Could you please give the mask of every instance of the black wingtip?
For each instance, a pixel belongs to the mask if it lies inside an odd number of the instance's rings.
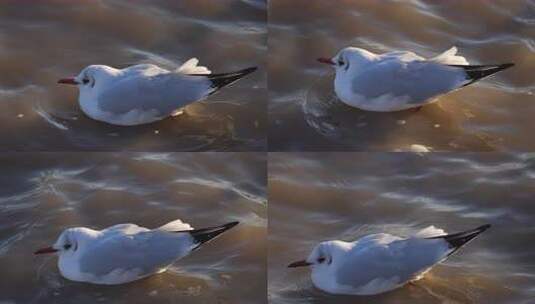
[[[226,231],[234,227],[240,223],[238,221],[234,221],[223,225],[212,227],[186,231],[184,232],[188,232],[194,240],[195,243],[199,246],[215,238]]]
[[[513,63],[504,63],[506,64],[502,64],[497,67],[500,67],[502,70],[505,69],[515,66],[515,64]]]
[[[491,226],[491,224],[486,224],[481,226],[480,226],[476,228],[476,230],[480,230],[482,232],[490,228]]]
[[[226,227],[226,231],[227,230],[239,224],[239,221],[235,221],[222,225],[222,227]]]
[[[255,66],[253,67],[249,67],[242,70],[236,72],[236,73],[240,73],[244,76],[251,73],[256,71],[259,68]]]
[[[444,239],[450,246],[454,250],[449,254],[453,253],[461,247],[466,244],[473,239],[483,232],[490,228],[492,226],[489,224],[485,224],[473,229],[458,233],[439,236],[434,237],[430,237],[427,239]]]
[[[233,72],[227,73],[218,74],[214,74],[204,75],[212,82],[212,86],[214,89],[210,94],[214,93],[223,87],[227,86],[252,73],[256,71],[259,67],[249,67],[244,69]]]
[[[468,82],[463,86],[466,86],[476,82],[477,81],[509,68],[514,66],[514,63],[503,63],[505,64],[487,65],[449,65],[452,67],[458,68],[462,68],[466,74],[466,79]]]

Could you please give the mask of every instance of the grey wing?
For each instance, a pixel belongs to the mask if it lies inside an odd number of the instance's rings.
[[[353,91],[358,94],[362,95],[369,99],[380,97],[384,95],[392,95],[392,97],[400,97],[407,96],[410,103],[423,103],[430,98],[443,94],[460,87],[466,82],[465,74],[461,69],[427,61],[420,61],[404,62],[397,60],[387,60],[376,64],[359,74],[353,81]]]
[[[355,254],[351,254],[351,257],[347,258],[345,262],[341,265],[337,272],[336,279],[337,283],[344,286],[350,286],[354,288],[359,288],[367,284],[374,279],[381,279],[388,280],[395,276],[396,266],[392,262],[393,258],[391,252],[385,247],[375,247],[367,250],[363,250]]]
[[[123,224],[119,224],[112,226],[100,231],[106,235],[111,235],[112,233],[131,234],[142,232],[150,231],[149,229],[130,223],[125,223]]]
[[[123,73],[128,73],[132,74],[136,73],[143,74],[151,74],[153,75],[165,73],[170,72],[153,64],[137,64],[139,65],[135,65],[127,67],[123,69],[122,70]]]
[[[105,275],[117,269],[120,269],[125,271],[138,270],[143,274],[151,273],[163,268],[172,263],[177,259],[187,254],[193,246],[191,239],[187,234],[183,233],[175,234],[166,232],[156,231],[141,232],[134,235],[125,235],[108,238],[98,242],[97,244],[87,249],[85,253],[80,257],[80,271],[84,273],[89,273],[96,276],[100,276]]]
[[[99,108],[105,111],[114,114],[123,114],[133,110],[138,110],[145,111],[156,110],[162,117],[170,115],[173,111],[187,105],[188,104],[206,97],[210,91],[210,82],[206,77],[198,76],[190,76],[174,73],[165,73],[152,76],[141,76],[138,74],[119,80],[99,95],[98,100]]]
[[[412,238],[413,239],[400,240],[394,241],[387,245],[377,245],[358,252],[354,254],[340,267],[337,277],[338,283],[356,288],[364,286],[374,279],[378,279],[388,281],[395,281],[397,285],[404,283],[412,279],[417,275],[441,261],[447,254],[448,250],[445,245],[439,242],[428,242],[428,240]]]
[[[426,59],[412,52],[408,51],[392,51],[394,52],[389,52],[382,55],[381,56],[382,58],[387,59],[392,59],[399,60],[404,62],[419,61],[424,60]]]

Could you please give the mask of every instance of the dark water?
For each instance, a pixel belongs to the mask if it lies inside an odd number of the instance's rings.
[[[535,155],[488,153],[475,154],[449,153],[416,154],[410,153],[307,153],[298,154],[271,153],[269,157],[269,182],[268,292],[272,303],[533,303],[535,278],[535,206],[532,201],[535,194]],[[352,240],[371,233],[384,232],[407,236],[431,225],[453,232],[472,228],[484,223],[491,223],[493,227],[438,266],[416,283],[382,295],[370,297],[355,297],[329,295],[313,287],[307,269],[286,269],[289,263],[306,257],[316,243],[332,239]]]
[[[262,0],[240,0],[135,1],[135,5],[128,0],[96,1],[41,1],[23,4],[17,1],[2,1],[0,9],[0,117],[3,126],[0,130],[0,145],[4,151],[22,150],[41,151],[88,150],[181,151],[185,150],[254,151],[266,149],[266,112],[267,102],[265,56],[267,50],[266,5]],[[58,79],[78,74],[81,69],[90,64],[104,64],[120,68],[139,63],[152,63],[167,68],[174,68],[191,57],[198,57],[202,65],[208,66],[214,73],[231,71],[251,66],[260,66],[258,71],[202,103],[195,103],[185,109],[187,114],[148,125],[133,127],[118,127],[91,120],[80,111],[77,102],[78,94],[75,88],[55,84]]]
[[[267,208],[265,155],[249,153],[169,153],[161,154],[139,153],[29,153],[9,154],[5,153],[0,156],[0,165],[3,174],[0,178],[0,238],[0,303],[225,303],[266,303],[266,244]],[[112,286],[103,286],[72,282],[61,277],[57,268],[57,258],[32,255],[36,249],[53,243],[61,231],[67,227],[84,226],[100,229],[114,224],[131,222],[151,229],[178,218],[198,228],[240,220],[239,225],[172,266],[167,272],[128,284]]]
[[[417,1],[340,0],[336,1],[310,0],[271,0],[269,8],[269,31],[268,54],[270,99],[269,108],[269,142],[271,151],[330,151],[334,150],[383,151],[409,150],[412,144],[422,145],[435,151],[488,151],[499,150],[530,151],[535,148],[535,141],[529,139],[535,126],[532,116],[535,111],[535,85],[533,73],[535,69],[535,4],[534,0]],[[332,84],[334,71],[316,61],[316,57],[330,57],[343,47],[356,46],[380,53],[395,50],[409,50],[425,56],[437,55],[454,45],[472,64],[514,62],[517,66],[475,85],[442,97],[438,103],[424,107],[420,112],[406,111],[395,113],[373,113],[351,108],[338,101],[334,95]]]

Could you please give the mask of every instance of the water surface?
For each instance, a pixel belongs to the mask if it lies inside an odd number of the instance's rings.
[[[535,142],[529,139],[535,126],[532,116],[535,111],[535,84],[533,74],[535,67],[535,4],[534,0],[466,1],[405,1],[341,0],[336,2],[319,0],[272,0],[269,9],[269,51],[268,55],[270,100],[269,107],[269,142],[271,151],[343,151],[347,150],[368,151],[385,151],[410,150],[411,145],[418,144],[435,151],[478,151],[511,150],[530,151],[535,148]],[[338,50],[347,46],[361,47],[377,53],[399,50],[409,50],[424,56],[435,56],[454,45],[473,64],[484,64],[514,62],[516,66],[472,86],[442,97],[439,102],[425,107],[420,112],[406,111],[391,113],[365,112],[342,104],[334,95],[333,87],[334,71],[326,65],[317,62],[315,58],[335,56]]]
[[[266,240],[267,212],[265,155],[252,153],[168,153],[164,154],[134,153],[27,153],[9,154],[3,153],[0,158],[3,173],[0,179],[0,265],[3,274],[0,280],[0,303],[7,303],[197,303],[266,303]],[[112,286],[95,285],[70,281],[61,277],[57,268],[57,258],[53,256],[34,256],[32,251],[53,244],[64,228],[82,226],[100,229],[116,224],[131,222],[149,228],[154,228],[178,218],[198,228],[207,227],[240,220],[239,225],[173,265],[167,272],[128,284]]]
[[[269,180],[268,294],[273,303],[532,303],[535,296],[535,227],[535,207],[533,203],[535,176],[535,155],[490,153],[478,154],[448,153],[417,154],[405,153],[307,153],[301,154],[271,153],[269,157]],[[443,263],[436,266],[422,280],[383,295],[363,297],[330,295],[312,287],[309,269],[285,268],[289,263],[305,258],[316,244],[322,241],[336,239],[352,241],[367,234],[385,232],[403,236],[409,236],[431,225],[452,232],[464,231],[486,223],[493,224],[492,228],[460,250]]]

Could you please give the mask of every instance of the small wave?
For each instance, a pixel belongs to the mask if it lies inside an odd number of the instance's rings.
[[[266,10],[267,6],[267,5],[266,1],[262,0],[240,0],[245,4],[260,10]]]
[[[387,192],[380,194],[380,198],[381,197],[407,203],[408,204],[415,204],[432,210],[438,212],[459,212],[467,210],[469,208],[465,205],[461,206],[458,202],[451,201],[444,199],[440,200],[440,201],[432,197],[420,195],[411,195],[395,192]]]
[[[15,88],[0,88],[0,96],[5,97],[12,97],[16,96],[21,95],[31,90],[35,90],[39,89],[39,87],[35,85],[28,85],[24,86]]]
[[[21,240],[27,235],[30,233],[31,229],[33,229],[35,225],[35,223],[33,224],[25,224],[22,231],[20,231],[11,236],[4,240],[0,241],[0,256],[5,255],[13,245],[17,242]]]
[[[65,131],[70,129],[65,125],[56,120],[48,113],[41,108],[40,107],[36,107],[35,109],[34,107],[34,111],[40,116],[47,122],[56,128]]]
[[[247,200],[263,205],[267,205],[266,199],[248,192],[237,187],[232,183],[228,181],[222,180],[211,180],[200,178],[195,177],[193,178],[189,178],[185,179],[181,178],[174,180],[175,183],[191,183],[211,187],[219,189],[223,189],[230,190]]]

